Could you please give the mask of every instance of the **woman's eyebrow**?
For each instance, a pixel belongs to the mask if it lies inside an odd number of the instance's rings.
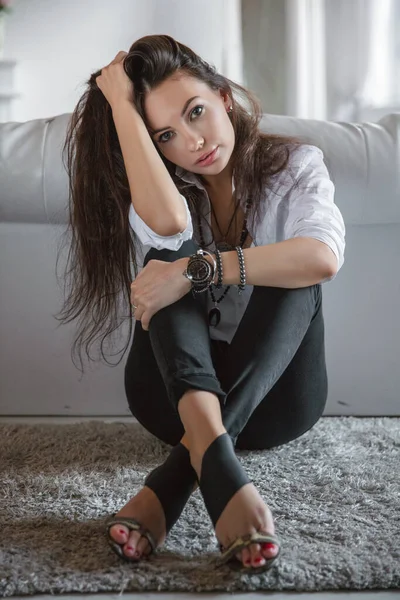
[[[181,117],[183,117],[187,109],[187,108],[192,101],[193,100],[200,97],[201,96],[194,96],[186,101],[184,105],[181,113]],[[150,129],[152,135],[156,135],[155,134],[165,130],[171,128],[171,126],[167,126],[159,129],[153,130]]]

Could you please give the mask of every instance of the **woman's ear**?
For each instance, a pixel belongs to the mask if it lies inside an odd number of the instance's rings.
[[[232,104],[231,98],[230,98],[229,94],[222,91],[220,91],[221,96],[224,102],[225,107],[226,111]]]
[[[229,99],[229,94],[228,94],[222,90],[219,90],[219,95],[220,95],[225,106],[225,108],[229,108],[227,107],[231,105],[229,103],[230,97]]]

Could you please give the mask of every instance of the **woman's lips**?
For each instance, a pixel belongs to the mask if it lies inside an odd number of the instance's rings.
[[[199,162],[195,163],[201,166],[207,166],[213,162],[216,158],[219,147],[218,145],[217,147],[214,151],[209,154],[207,158],[201,161],[197,161]]]

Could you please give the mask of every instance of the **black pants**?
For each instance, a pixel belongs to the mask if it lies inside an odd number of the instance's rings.
[[[212,392],[219,396],[223,422],[237,449],[266,449],[286,443],[302,435],[318,421],[325,408],[328,388],[325,355],[321,283],[307,287],[292,289],[262,286],[255,286],[244,315],[230,344],[210,339],[206,306],[206,293],[197,294],[195,299],[190,292],[173,304],[158,311],[151,319],[148,331],[143,330],[140,321],[136,321],[132,344],[125,368],[125,388],[130,409],[135,418],[150,432],[164,442],[175,446],[185,433],[177,408],[180,398],[188,389],[198,389]],[[176,251],[151,249],[145,257],[144,266],[152,259],[171,262],[195,252],[199,248],[193,240],[188,240]],[[223,319],[223,300],[221,310]]]

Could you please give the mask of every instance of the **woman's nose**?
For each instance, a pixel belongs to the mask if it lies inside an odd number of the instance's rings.
[[[190,132],[187,136],[186,140],[186,144],[189,150],[191,151],[195,151],[200,150],[203,146],[204,148],[204,138],[200,135],[197,133],[190,134]]]

